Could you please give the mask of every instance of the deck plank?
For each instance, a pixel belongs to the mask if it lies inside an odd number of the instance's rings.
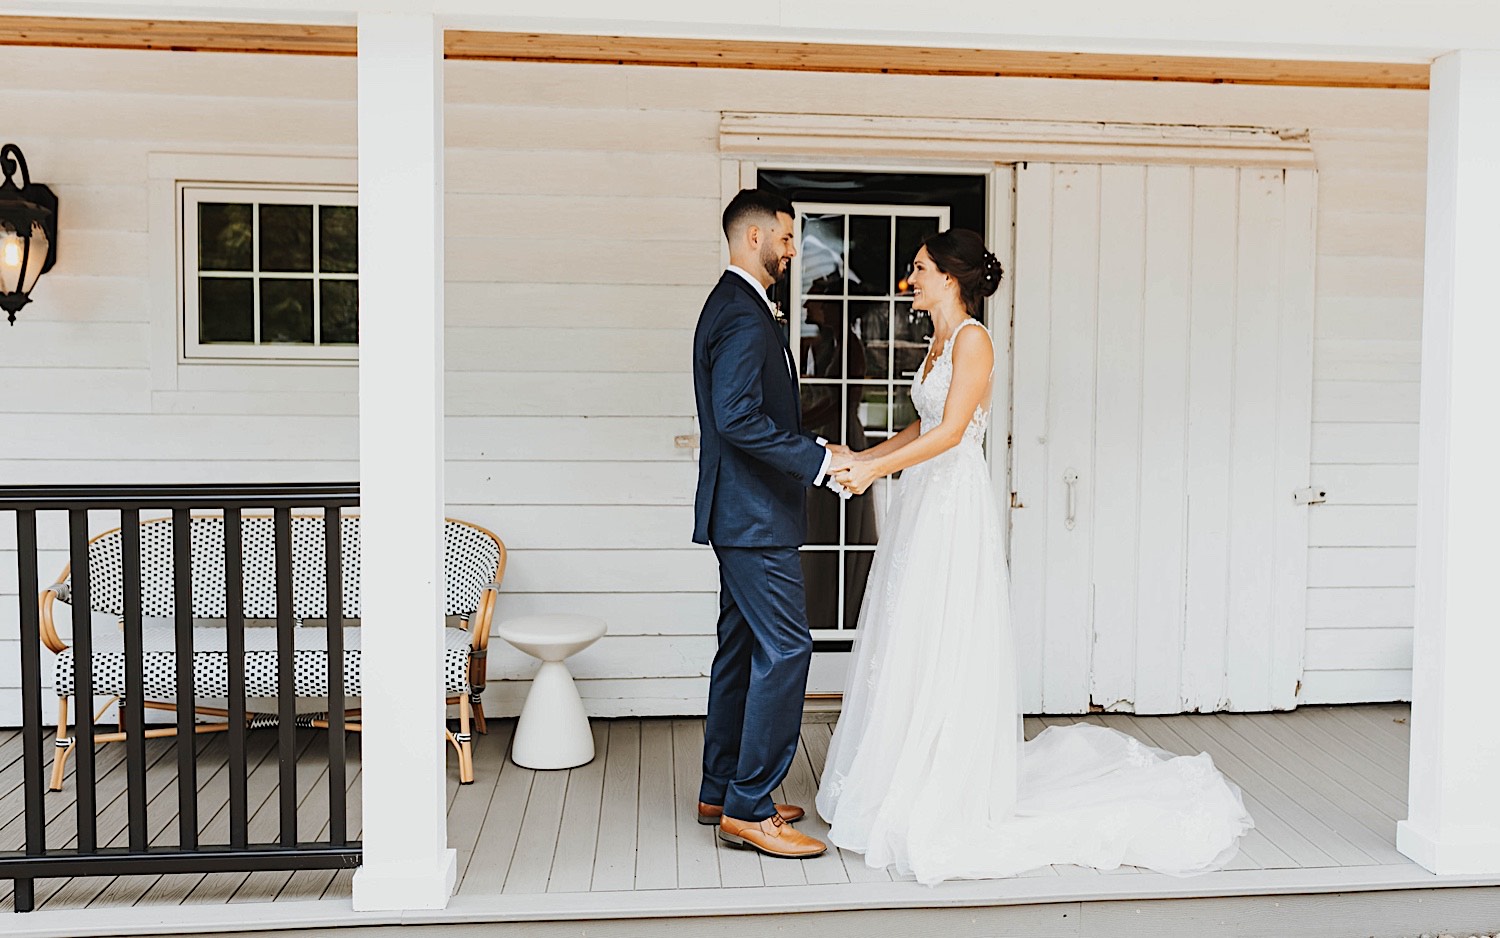
[[[1386,758],[1405,763],[1409,756],[1409,747],[1367,721],[1360,719],[1345,706],[1311,708],[1311,718],[1322,721],[1332,732],[1369,752],[1382,751]]]
[[[496,803],[496,791],[508,754],[515,723],[513,719],[488,720],[489,734],[476,737],[474,755],[475,782],[469,786],[461,786],[451,802],[447,816],[449,845],[455,849],[457,876],[461,883],[469,867],[488,811],[508,809]],[[456,761],[450,761],[448,768],[450,780],[456,780],[458,776]]]
[[[1379,712],[1371,707],[1342,707],[1349,716],[1363,721],[1379,731],[1383,732],[1391,739],[1397,742],[1402,752],[1409,752],[1410,738],[1408,722],[1398,722],[1398,718]]]
[[[279,836],[280,824],[280,764],[279,750],[267,757],[261,766],[268,777],[264,782],[270,787],[267,797],[251,810],[248,827],[250,844],[276,842]],[[232,901],[234,895],[252,875],[262,874],[233,873],[207,873],[183,898],[183,903],[202,904],[220,904]],[[299,805],[311,790],[315,777],[326,773],[326,763],[319,765],[307,755],[322,732],[307,730],[297,732],[295,760],[298,764],[295,797]],[[272,897],[285,883],[284,878],[276,882]],[[280,877],[287,874],[269,873],[263,876]],[[227,834],[227,806],[221,813],[226,817]]]
[[[1236,720],[1234,724],[1240,733],[1265,752],[1276,754],[1277,760],[1298,773],[1315,771],[1336,787],[1341,787],[1359,800],[1349,810],[1382,836],[1387,835],[1390,843],[1394,844],[1395,824],[1406,817],[1406,803],[1404,798],[1395,798],[1360,773],[1349,771],[1347,766],[1322,747],[1310,744],[1305,737],[1288,729],[1271,715],[1258,715]]]
[[[1331,828],[1377,863],[1404,863],[1407,859],[1394,849],[1395,823],[1359,797],[1349,797],[1349,789],[1345,784],[1317,769],[1295,752],[1279,746],[1255,729],[1255,715],[1215,715],[1228,731],[1217,735],[1224,746],[1237,749],[1243,758],[1261,766],[1274,783],[1312,810]]]
[[[1188,742],[1198,741],[1227,771],[1252,779],[1251,785],[1260,799],[1310,838],[1339,865],[1352,866],[1376,865],[1381,861],[1349,839],[1349,835],[1364,829],[1331,803],[1276,762],[1242,741],[1211,714],[1193,719],[1180,716],[1162,718],[1163,722],[1177,731]]]
[[[336,871],[324,870],[300,870],[292,873],[284,886],[273,899],[278,902],[314,900],[320,898],[326,890]],[[350,754],[346,753],[346,805],[351,793],[359,787],[362,773],[359,765]],[[327,821],[318,835],[320,840],[326,841],[330,833],[329,825]]]
[[[637,822],[640,775],[640,720],[616,720],[610,722],[608,753],[605,769],[599,821],[599,831],[591,887],[593,891],[632,890],[635,878]]]
[[[158,758],[148,769],[148,845],[159,846],[177,843],[175,768],[175,753],[171,745],[162,745]],[[82,908],[105,903],[125,895],[136,896],[155,880],[154,876],[82,877],[68,881],[67,886],[37,904],[41,908]],[[99,843],[109,846],[125,846],[128,842],[128,801],[125,795],[124,745],[108,744],[120,750],[120,756],[110,774],[113,785],[95,785],[101,792],[110,791],[109,803],[96,814],[96,831]],[[207,806],[210,813],[215,795],[213,785],[223,771],[228,750],[221,735],[198,737],[199,788],[198,797],[200,812]],[[155,810],[164,799],[171,803],[171,811]],[[77,845],[75,836],[69,839],[68,846]]]
[[[88,903],[89,907],[104,908],[134,905],[161,878],[156,875],[127,875],[99,880],[102,887]],[[227,762],[227,740],[216,734],[207,752],[209,761],[200,766],[200,839],[206,822],[215,812],[214,802],[218,797],[216,786],[222,784]],[[123,795],[125,767],[123,759],[113,773],[120,776],[121,795],[100,814],[100,842],[105,843],[104,817],[111,814],[110,828],[113,832],[106,845],[123,847],[128,841],[127,799]],[[151,831],[149,843],[159,846],[167,837],[168,825],[158,825]]]
[[[595,757],[589,764],[571,770],[564,805],[560,834],[547,886],[548,892],[586,892],[590,890],[599,833],[604,774],[609,744],[609,723],[603,720],[594,720],[591,727],[595,749]]]
[[[709,888],[721,886],[715,829],[697,822],[697,808],[703,756],[703,722],[695,719],[679,719],[672,722],[672,732],[677,840],[676,845],[677,880],[679,888]]]
[[[508,894],[531,894],[545,892],[556,852],[570,770],[535,770],[527,805],[522,818],[515,851],[501,891]]]
[[[635,889],[671,889],[677,886],[676,859],[676,839],[679,835],[676,825],[674,763],[671,721],[652,717],[641,722],[640,782],[638,800]],[[693,830],[680,832],[683,837],[699,833],[695,824]]]
[[[470,859],[456,890],[459,895],[495,895],[501,892],[510,870],[536,772],[517,765],[508,758],[501,764],[483,822],[476,834],[474,846]]]
[[[1309,745],[1322,750],[1341,764],[1345,773],[1357,775],[1405,805],[1407,796],[1406,762],[1393,762],[1384,752],[1373,752],[1350,743],[1347,739],[1331,734],[1320,722],[1295,713],[1277,713],[1274,718],[1288,734],[1299,737]]]
[[[297,785],[297,835],[299,841],[309,841],[326,836],[330,808],[329,787],[329,765],[326,758],[326,731],[308,730],[308,734],[314,738],[298,757]],[[289,871],[259,871],[245,874],[228,901],[232,903],[273,901],[286,886],[293,874]],[[264,838],[274,841],[279,835],[279,804],[277,809],[268,810]],[[256,830],[252,819],[252,838]]]

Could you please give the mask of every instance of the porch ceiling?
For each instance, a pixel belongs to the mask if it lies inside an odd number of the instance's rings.
[[[1187,82],[1363,88],[1427,89],[1429,72],[1427,64],[1027,51],[995,49],[637,37],[449,29],[445,38],[447,59],[925,75]],[[0,16],[0,45],[354,56],[357,32],[353,26],[329,25],[20,16]]]

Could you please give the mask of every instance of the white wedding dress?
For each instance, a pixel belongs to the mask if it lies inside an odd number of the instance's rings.
[[[1184,758],[1142,744],[1126,734],[1089,724],[1050,728],[1023,743],[1012,624],[998,508],[981,445],[989,413],[981,409],[974,414],[959,446],[904,471],[882,531],[858,623],[851,670],[816,803],[836,846],[863,853],[868,866],[893,869],[930,885],[947,879],[1005,877],[1050,864],[1074,864],[1109,870],[1125,863],[1179,876],[1219,868],[1235,855],[1239,836],[1253,826],[1236,787],[1219,775],[1207,753]],[[911,395],[924,429],[940,423],[951,379],[954,331],[925,379],[919,368]]]

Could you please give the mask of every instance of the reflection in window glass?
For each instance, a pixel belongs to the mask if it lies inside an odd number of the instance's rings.
[[[199,281],[199,330],[202,341],[226,343],[251,343],[255,338],[254,284],[250,279],[202,277]]]
[[[842,215],[825,214],[804,216],[802,242],[799,246],[802,275],[801,294],[806,295],[826,295],[839,296],[844,294],[844,266],[845,219]]]
[[[892,220],[889,216],[851,216],[849,220],[849,256],[848,277],[850,294],[864,296],[886,296],[890,294],[892,277],[891,260],[891,242]]]
[[[198,268],[203,271],[250,271],[253,266],[253,225],[250,205],[242,204],[204,202],[198,205]]]
[[[876,446],[916,420],[909,384],[927,351],[932,329],[928,314],[913,312],[905,278],[919,243],[946,225],[947,209],[938,206],[798,205],[803,241],[794,265],[793,298],[797,316],[791,335],[802,378],[802,413],[805,430],[860,451]],[[808,493],[808,539],[802,553],[809,623],[823,638],[855,627],[879,530],[900,478],[878,480],[864,495],[844,501],[824,488]]]

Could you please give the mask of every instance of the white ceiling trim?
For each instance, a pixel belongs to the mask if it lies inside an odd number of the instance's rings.
[[[1084,123],[974,119],[922,119],[835,115],[722,112],[719,135],[720,150],[729,156],[798,158],[818,157],[943,160],[978,160],[989,162],[1047,161],[1058,162],[1264,166],[1287,168],[1315,168],[1315,159],[1307,129],[1105,123]]]

